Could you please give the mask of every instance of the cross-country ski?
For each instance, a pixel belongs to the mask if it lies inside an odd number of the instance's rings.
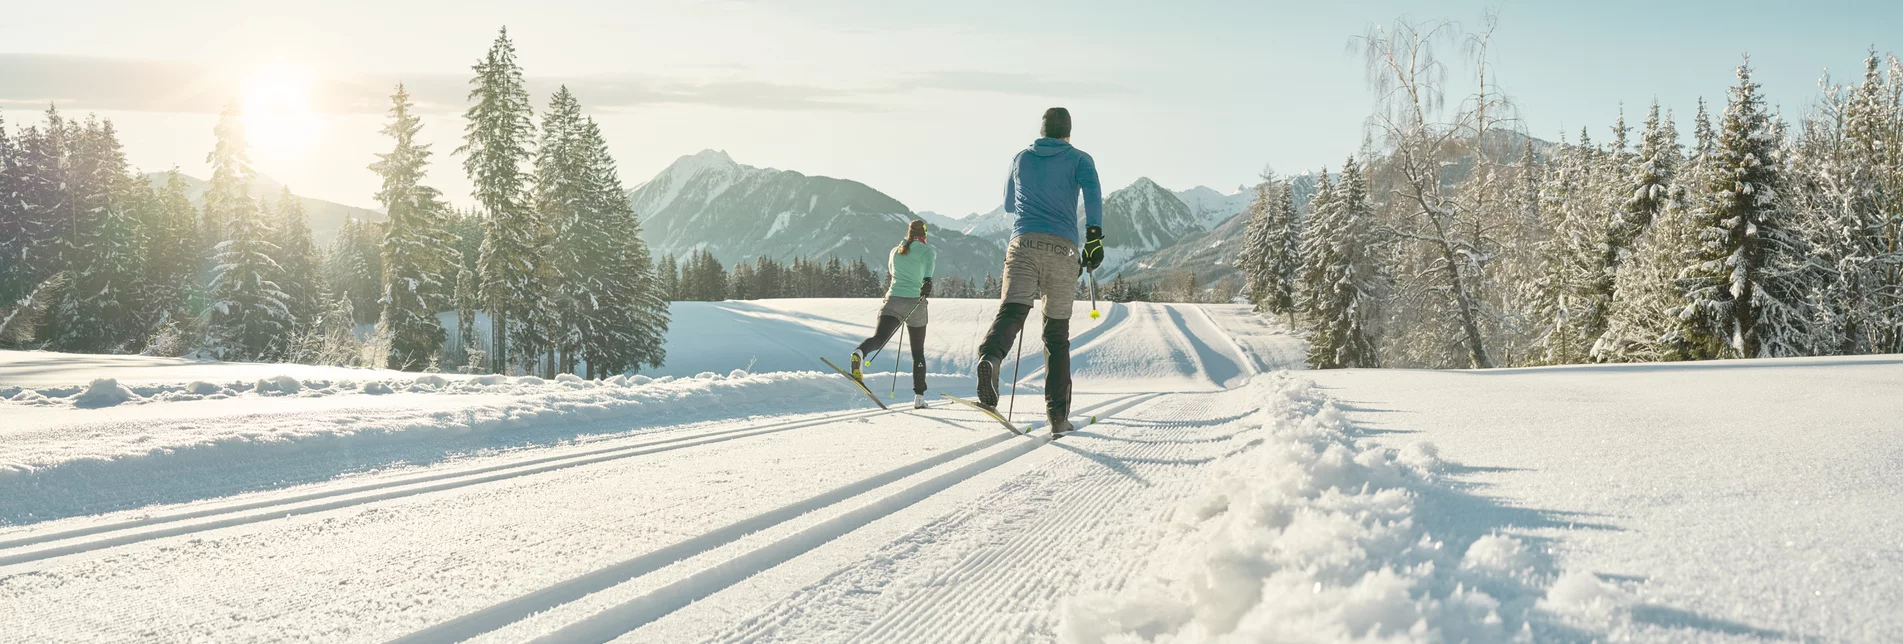
[[[877,397],[878,396],[865,386],[864,382],[860,378],[856,378],[851,374],[836,365],[826,358],[822,357],[819,359],[835,372],[853,383],[856,389],[863,393],[882,409],[888,409],[887,405]]]
[[[1012,433],[1021,435],[1025,433],[1003,415],[993,408],[989,408],[978,402],[948,394],[940,394],[945,398],[961,404],[972,409],[976,410],[1000,424]]]

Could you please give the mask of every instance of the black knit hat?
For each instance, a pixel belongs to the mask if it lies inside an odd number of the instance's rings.
[[[1048,138],[1066,138],[1070,136],[1072,127],[1070,114],[1066,108],[1060,107],[1052,107],[1045,111],[1042,118],[1041,135]]]

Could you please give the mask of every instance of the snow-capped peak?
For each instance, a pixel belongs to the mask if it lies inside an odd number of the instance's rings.
[[[1245,209],[1253,198],[1253,192],[1245,186],[1239,186],[1235,192],[1226,194],[1209,187],[1200,185],[1174,194],[1189,207],[1193,216],[1204,229],[1212,229]]]
[[[699,152],[681,157],[668,168],[672,170],[678,170],[691,175],[705,170],[727,170],[751,168],[737,163],[723,150],[704,149]]]

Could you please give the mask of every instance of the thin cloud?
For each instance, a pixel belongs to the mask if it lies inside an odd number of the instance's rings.
[[[539,100],[565,84],[592,110],[616,111],[655,105],[683,105],[766,110],[878,111],[889,109],[881,100],[923,91],[985,92],[1042,96],[1094,97],[1129,93],[1128,89],[1112,84],[1018,73],[947,70],[921,73],[866,87],[847,88],[742,79],[693,80],[628,74],[530,78],[528,90]],[[0,54],[0,107],[37,108],[53,103],[65,109],[91,110],[214,113],[239,95],[242,83],[231,72],[181,62],[35,54]],[[313,109],[330,113],[380,113],[386,110],[392,88],[401,81],[423,112],[459,112],[468,104],[469,78],[458,74],[432,73],[407,75],[369,75],[317,78],[312,89]]]
[[[1091,98],[1132,94],[1131,89],[1118,84],[1088,80],[1064,78],[1039,74],[966,70],[941,70],[912,75],[892,85],[890,89],[898,91],[932,90],[953,91],[971,91],[1046,97],[1070,97]]]

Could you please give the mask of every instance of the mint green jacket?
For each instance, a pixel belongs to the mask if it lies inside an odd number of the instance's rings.
[[[889,254],[888,271],[892,278],[888,296],[914,298],[920,296],[923,279],[934,276],[936,252],[928,243],[921,241],[913,241],[908,253],[902,255],[896,246]]]

